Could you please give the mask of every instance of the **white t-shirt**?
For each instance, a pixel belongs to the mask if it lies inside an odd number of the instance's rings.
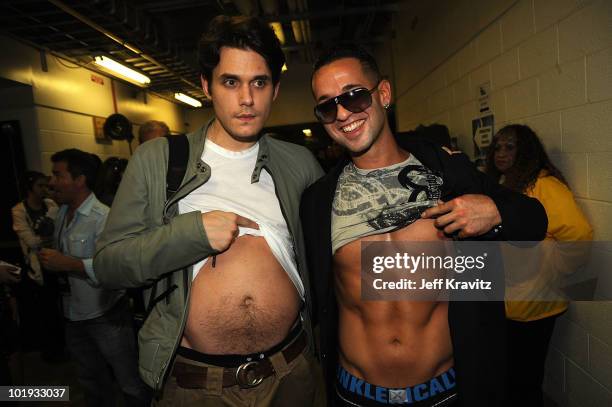
[[[255,167],[258,154],[259,142],[248,149],[237,152],[228,150],[206,139],[202,160],[211,167],[211,176],[208,181],[179,201],[179,214],[197,211],[204,213],[216,210],[232,212],[255,221],[259,226],[259,230],[240,227],[239,235],[263,236],[275,257],[287,273],[303,299],[304,297],[304,287],[298,273],[291,236],[281,210],[275,191],[274,181],[266,169],[262,169],[258,182],[251,183],[251,177]],[[194,265],[193,276],[194,280],[199,271],[209,258],[207,258]]]

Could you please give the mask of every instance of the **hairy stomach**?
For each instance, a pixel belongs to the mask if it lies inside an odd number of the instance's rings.
[[[228,250],[216,256],[215,268],[210,258],[199,272],[191,287],[188,318],[183,335],[182,345],[206,354],[248,354],[266,350],[283,341],[299,314],[300,300],[297,290],[287,274],[275,258],[264,238],[245,235],[237,239]]]

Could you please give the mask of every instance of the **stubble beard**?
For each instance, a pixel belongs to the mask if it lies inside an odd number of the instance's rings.
[[[258,131],[253,134],[241,134],[235,131],[229,126],[228,126],[223,122],[217,118],[217,121],[224,131],[229,137],[235,141],[243,143],[256,142],[259,138],[263,126],[258,129]]]
[[[377,141],[382,133],[384,126],[381,126],[378,132],[367,134],[363,133],[361,137],[364,137],[368,139],[367,143],[356,150],[352,150],[350,147],[350,143],[346,143],[344,146],[349,153],[351,157],[359,157],[367,153]]]

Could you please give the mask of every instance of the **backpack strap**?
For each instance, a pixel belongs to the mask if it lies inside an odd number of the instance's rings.
[[[168,201],[178,190],[185,175],[189,158],[189,145],[188,140],[185,134],[181,134],[179,135],[166,135],[169,149],[169,155],[166,178],[166,201]]]
[[[184,133],[177,135],[168,135],[164,136],[167,140],[169,149],[167,170],[166,177],[166,201],[167,203],[179,189],[186,172],[189,156],[189,145],[187,137]],[[168,297],[178,286],[170,284],[170,275],[165,277],[165,284],[166,288],[161,294],[157,295],[157,285],[160,281],[157,281],[150,287],[149,300],[145,305],[146,309],[145,321],[148,316],[156,304],[164,299],[168,302]]]

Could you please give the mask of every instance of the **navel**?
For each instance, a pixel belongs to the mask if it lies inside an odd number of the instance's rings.
[[[243,308],[249,308],[254,304],[254,300],[252,296],[247,295],[245,296],[244,296],[240,304],[240,307]]]

